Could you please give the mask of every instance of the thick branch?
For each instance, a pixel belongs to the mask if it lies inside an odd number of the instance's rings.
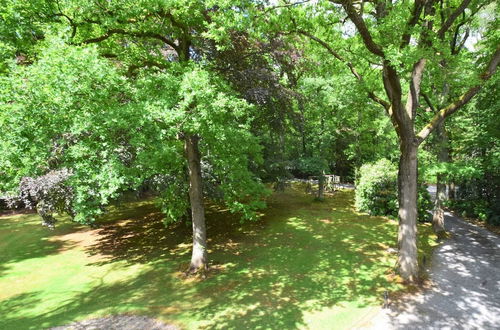
[[[374,54],[381,57],[384,57],[384,53],[381,47],[373,40],[372,36],[365,23],[363,19],[357,12],[351,0],[331,0],[331,2],[337,3],[341,4],[350,19],[356,27],[361,36],[364,43],[367,49]]]
[[[399,75],[397,71],[388,60],[384,60],[383,75],[382,79],[386,93],[389,98],[391,105],[390,110],[391,120],[399,137],[405,140],[415,140],[415,135],[412,116],[408,114],[405,107],[402,103],[402,89]]]
[[[411,76],[410,84],[410,88],[407,100],[406,109],[406,115],[413,121],[416,115],[416,110],[419,104],[418,99],[420,92],[420,87],[422,79],[423,72],[425,68],[426,63],[426,59],[422,58],[414,64]]]
[[[411,29],[416,25],[418,21],[425,4],[425,0],[416,0],[409,20],[408,21],[405,32],[402,37],[402,41],[400,47],[402,49],[407,46],[409,45],[411,38]]]
[[[470,4],[471,0],[463,0],[463,1],[459,7],[451,14],[442,26],[438,32],[438,37],[442,39],[446,33],[455,21],[462,13],[467,7]]]
[[[337,59],[342,62],[348,66],[351,72],[360,83],[364,83],[363,77],[358,73],[353,64],[336,52],[330,45],[323,40],[317,37],[306,31],[302,30],[299,30],[296,32],[308,37],[318,43],[322,46],[332,55]],[[390,104],[386,101],[377,96],[373,91],[367,91],[368,95],[372,100],[381,105],[387,110],[390,108]]]
[[[422,143],[442,121],[449,116],[455,112],[464,105],[468,103],[479,91],[483,85],[478,84],[478,85],[472,87],[465,93],[459,97],[456,101],[444,108],[438,111],[428,124],[417,134],[417,139],[418,143]],[[485,81],[491,78],[495,72],[498,65],[500,61],[500,46],[499,46],[490,61],[486,69],[480,76],[481,80]]]
[[[97,43],[106,40],[115,34],[127,35],[136,37],[145,38],[151,38],[159,40],[167,44],[177,51],[178,47],[173,41],[159,34],[152,32],[136,32],[126,31],[122,29],[110,29],[103,35],[99,37],[88,39],[83,41],[82,44]]]

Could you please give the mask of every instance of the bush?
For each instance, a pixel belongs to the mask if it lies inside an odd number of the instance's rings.
[[[498,174],[485,171],[480,177],[472,178],[465,177],[455,182],[459,187],[454,200],[450,201],[451,208],[461,213],[464,217],[477,218],[487,222],[492,225],[500,225],[500,195],[498,187],[500,183],[500,177]]]
[[[360,211],[366,212],[372,215],[393,216],[397,216],[397,167],[392,163],[386,159],[382,159],[374,163],[363,164],[357,174],[356,186],[355,203],[356,208]]]
[[[42,224],[53,230],[56,220],[53,216],[54,213],[61,213],[65,212],[73,217],[74,213],[71,206],[73,198],[73,191],[71,187],[66,184],[67,179],[72,175],[70,171],[66,169],[52,171],[42,176],[36,177],[23,177],[19,185],[20,195],[12,199],[12,204],[20,201],[29,209],[36,209],[42,220]]]
[[[397,184],[397,166],[386,159],[381,159],[374,163],[363,164],[357,174],[355,200],[355,206],[359,211],[366,212],[372,215],[387,216],[396,218],[398,213]],[[429,215],[427,211],[432,207],[429,194],[426,189],[425,185],[419,185],[418,198],[418,207],[419,221],[425,221],[429,219]]]

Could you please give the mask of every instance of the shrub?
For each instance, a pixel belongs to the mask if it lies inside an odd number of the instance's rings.
[[[355,206],[359,211],[366,212],[372,215],[388,216],[393,218],[397,217],[398,211],[397,186],[397,166],[386,159],[381,159],[376,162],[365,164],[360,168],[357,174],[355,201]],[[428,210],[432,207],[429,194],[426,189],[425,185],[420,184],[418,194],[418,212],[420,221],[426,221],[429,217]]]
[[[42,224],[53,230],[56,220],[53,216],[54,213],[59,213],[66,212],[73,217],[74,213],[71,207],[73,196],[72,188],[66,184],[66,180],[71,176],[71,172],[66,169],[52,171],[44,175],[35,178],[27,177],[22,178],[19,187],[20,192],[19,197],[15,198],[23,202],[26,207],[30,209],[35,208],[42,219]]]
[[[372,215],[397,216],[397,169],[395,165],[386,159],[382,159],[374,163],[363,164],[357,174],[356,186],[355,203],[356,208],[360,211],[366,212]]]
[[[448,201],[447,206],[460,214],[464,217],[475,218],[485,221],[489,224],[499,226],[500,224],[500,191],[498,188],[500,181],[500,175],[487,171],[485,171],[476,177],[470,176],[464,176],[455,178],[454,182],[457,187],[455,198]]]

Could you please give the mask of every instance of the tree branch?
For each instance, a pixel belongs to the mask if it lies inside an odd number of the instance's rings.
[[[425,0],[416,0],[414,4],[414,5],[411,16],[406,25],[406,30],[402,37],[402,41],[400,46],[400,50],[407,46],[409,45],[411,37],[411,29],[416,25],[418,21],[425,4]]]
[[[360,83],[364,83],[363,77],[358,73],[353,64],[339,54],[327,43],[323,40],[317,37],[306,31],[302,30],[297,30],[297,33],[301,34],[308,37],[318,43],[322,46],[332,55],[337,59],[348,66],[351,72]],[[381,105],[387,110],[390,108],[390,104],[386,101],[377,96],[373,91],[367,91],[368,95],[372,100]]]
[[[462,13],[465,10],[472,0],[463,0],[463,1],[459,7],[452,13],[441,27],[437,34],[439,38],[443,38],[445,34],[449,29],[455,21]]]
[[[385,57],[384,53],[382,49],[373,39],[363,19],[357,12],[353,5],[352,1],[348,0],[329,0],[334,3],[341,4],[350,19],[356,27],[361,36],[364,43],[367,49],[374,54],[383,58]]]
[[[417,135],[417,141],[419,144],[424,141],[441,122],[446,118],[455,112],[464,105],[466,104],[478,93],[482,86],[483,85],[479,84],[472,87],[468,90],[455,101],[446,107],[438,111],[431,120]],[[487,67],[485,71],[480,75],[480,79],[484,81],[490,79],[495,72],[498,65],[500,61],[500,46],[498,46]]]
[[[416,110],[418,106],[418,98],[420,94],[420,87],[422,79],[423,72],[425,68],[426,62],[426,58],[422,58],[414,64],[411,76],[410,85],[410,89],[408,95],[406,107],[406,112],[408,117],[413,121],[416,115]]]
[[[74,38],[76,34],[77,30],[77,26],[73,20],[72,18],[62,12],[59,1],[56,1],[57,7],[59,11],[59,13],[54,15],[56,16],[60,16],[66,18],[71,26],[72,29],[71,38]]]
[[[173,41],[159,34],[151,32],[134,32],[126,31],[122,29],[110,29],[103,35],[95,38],[91,38],[83,41],[81,44],[85,44],[96,43],[106,40],[115,34],[126,35],[143,38],[151,38],[159,40],[167,44],[177,51],[178,47]]]
[[[420,94],[421,94],[429,107],[433,112],[437,112],[437,111],[429,97],[426,93],[421,92]]]

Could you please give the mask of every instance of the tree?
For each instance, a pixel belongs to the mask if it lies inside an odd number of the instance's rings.
[[[446,45],[459,32],[457,18],[463,16],[475,16],[487,2],[477,3],[466,0],[457,3],[433,1],[391,2],[387,1],[359,2],[347,0],[331,0],[330,5],[323,3],[319,6],[310,6],[309,19],[329,21],[329,26],[346,20],[342,16],[347,17],[355,33],[349,31],[350,27],[346,26],[344,31],[347,36],[331,43],[332,35],[339,35],[339,30],[320,28],[310,23],[291,18],[290,29],[315,41],[329,52],[332,57],[346,64],[358,81],[366,87],[366,94],[374,102],[382,106],[391,119],[399,140],[400,155],[398,175],[399,225],[398,243],[399,247],[398,265],[400,273],[405,280],[412,282],[416,280],[418,271],[416,239],[417,233],[417,153],[419,145],[448,117],[469,101],[476,95],[483,83],[493,75],[500,60],[500,51],[497,34],[490,33],[490,46],[485,49],[490,51],[489,59],[480,72],[476,72],[474,82],[467,88],[454,101],[438,110],[431,119],[418,126],[417,111],[421,110],[420,103],[422,80],[434,78],[424,75],[427,63],[438,64],[442,61],[452,62],[456,55],[448,53]],[[373,71],[377,70],[388,100],[378,96],[373,84],[368,83],[356,68],[358,60],[363,67],[368,67]],[[340,54],[346,40],[356,43],[357,56],[353,62]],[[454,66],[455,72],[464,72],[464,65],[469,67],[477,63],[472,60]],[[321,36],[327,36],[326,41],[317,36],[318,28]],[[291,16],[289,10],[286,15]]]
[[[69,47],[59,40],[48,36],[38,60],[32,65],[14,67],[9,75],[2,79],[3,90],[0,94],[0,106],[3,117],[0,124],[5,133],[0,138],[0,142],[4,151],[0,157],[1,191],[14,193],[24,177],[42,177],[52,171],[67,169],[70,174],[65,176],[65,183],[73,188],[73,197],[66,207],[72,210],[75,221],[91,224],[102,212],[100,205],[106,205],[117,196],[124,187],[135,187],[148,171],[140,168],[142,155],[137,150],[149,150],[143,136],[158,137],[158,127],[144,125],[148,115],[133,105],[133,91],[114,66],[106,60],[98,59],[96,48],[80,47]],[[36,186],[35,182],[44,183],[37,179],[31,186]]]
[[[126,140],[125,153],[131,153],[132,160],[142,161],[134,170],[141,173],[130,183],[132,176],[121,172],[112,177],[97,176],[103,183],[112,184],[111,193],[102,193],[102,189],[83,191],[75,196],[76,201],[84,200],[99,193],[104,196],[93,203],[82,202],[88,209],[76,212],[76,218],[87,221],[92,212],[99,214],[99,205],[106,205],[109,197],[125,188],[134,188],[149,175],[164,174],[175,180],[181,179],[184,165],[175,159],[184,154],[189,175],[189,203],[191,207],[193,227],[193,252],[190,268],[193,272],[208,265],[203,200],[202,165],[204,160],[213,173],[217,174],[224,201],[229,205],[232,211],[241,213],[244,217],[252,218],[255,209],[263,205],[260,200],[264,190],[248,169],[250,162],[260,162],[258,142],[248,131],[250,106],[238,98],[218,76],[203,69],[203,48],[217,36],[210,37],[211,30],[219,12],[223,13],[223,21],[237,14],[226,7],[206,7],[198,1],[173,1],[167,4],[162,1],[145,1],[139,6],[133,1],[124,0],[111,3],[93,2],[83,4],[73,1],[59,2],[45,1],[38,16],[41,25],[46,25],[45,34],[48,30],[58,35],[73,49],[87,50],[89,45],[95,45],[93,55],[109,59],[99,63],[111,68],[121,85],[92,87],[107,93],[112,88],[131,88],[117,93],[109,99],[119,102],[115,111],[119,112],[126,104],[137,109],[130,122],[115,115],[109,117],[109,121],[118,120],[127,127],[123,135],[128,136],[128,125],[136,125],[135,136]],[[74,100],[58,114],[57,118],[66,118],[70,110],[74,112],[83,105],[95,112],[106,98],[96,92],[96,102],[87,104],[87,99],[71,94],[69,90],[66,95]],[[174,220],[186,210],[186,203],[179,200],[179,195],[171,188],[164,197],[169,201],[166,212]],[[52,80],[52,76],[47,76],[54,93],[41,100],[35,97],[33,101],[50,103],[59,100],[57,93],[66,82],[68,89],[75,88],[74,81]],[[53,155],[46,145],[43,157],[25,157],[33,162],[25,171],[33,172],[38,162],[42,162]],[[55,132],[34,125],[33,133],[42,131],[49,141],[59,132],[65,132],[68,126],[58,127]],[[83,150],[77,142],[79,157],[84,158],[93,153],[92,145]],[[108,140],[106,135],[96,148],[105,153]],[[15,167],[9,167],[10,178],[21,175]],[[99,118],[85,118],[84,123],[88,125],[99,122]],[[77,141],[89,141],[84,129]],[[128,168],[117,156],[116,166]],[[151,165],[143,163],[149,156],[154,160]],[[7,95],[4,99],[7,108],[12,101]],[[80,181],[73,180],[74,185],[82,186],[83,175]],[[140,146],[130,145],[129,141],[145,143]],[[90,169],[98,171],[98,167],[88,164]],[[13,137],[4,142],[15,144]],[[60,63],[63,68],[73,66],[69,64]],[[183,142],[185,148],[179,148],[179,141]],[[183,185],[173,185],[182,190]],[[13,80],[22,81],[22,76]],[[84,72],[89,68],[79,68]],[[16,128],[19,123],[11,123]],[[22,101],[15,104],[22,106]]]

